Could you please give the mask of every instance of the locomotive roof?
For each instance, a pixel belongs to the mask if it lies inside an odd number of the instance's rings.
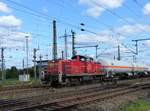
[[[36,63],[44,62],[48,62],[50,60],[40,60],[42,61],[39,60],[35,62],[38,62]]]
[[[74,56],[70,59],[75,59],[79,56],[80,59],[84,58],[82,59],[88,59],[93,60],[93,58],[88,56],[76,55]]]

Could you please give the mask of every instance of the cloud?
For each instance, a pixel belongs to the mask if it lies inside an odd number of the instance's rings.
[[[42,10],[44,13],[48,13],[48,9],[44,7]]]
[[[118,28],[114,29],[116,33],[119,33],[125,36],[126,35],[135,34],[145,32],[150,32],[150,25],[144,24],[135,24],[133,25],[124,25]]]
[[[102,47],[102,48],[106,47],[107,49],[100,51],[102,52],[101,56],[105,56],[105,58],[108,54],[109,58],[111,55],[111,57],[117,54],[117,47],[120,43],[121,53],[122,51],[123,55],[132,52],[130,51],[135,51],[133,47],[127,46],[122,44],[126,44],[125,40],[131,39],[133,39],[128,37],[136,37],[131,35],[137,35],[141,33],[150,33],[150,25],[148,24],[144,24],[136,23],[138,24],[127,25],[123,25],[119,27],[114,27],[113,30],[106,30],[97,32],[97,35],[93,34],[88,34],[90,33],[77,35],[76,40],[76,44],[79,45],[93,45],[100,44],[102,43],[104,47]],[[144,43],[146,47],[150,47],[150,39],[149,41],[145,41]]]
[[[27,34],[23,32],[20,32],[21,24],[22,26],[22,21],[14,16],[12,15],[8,15],[10,16],[0,16],[0,40],[1,38],[0,46],[7,47],[16,47],[23,46],[25,41],[25,36],[28,36],[26,35],[30,36],[30,41],[31,39],[31,34]]]
[[[148,41],[145,41],[144,45],[148,46],[149,48],[150,46],[150,40],[146,40]]]
[[[84,45],[91,44],[89,45],[95,44],[104,43],[108,45],[114,46],[118,46],[116,45],[123,43],[124,40],[126,40],[126,38],[130,36],[131,38],[131,35],[136,35],[140,33],[147,33],[145,32],[149,33],[150,31],[150,25],[144,24],[136,24],[132,25],[125,25],[118,27],[114,28],[112,31],[108,30],[101,31],[97,32],[97,35],[89,34],[81,34],[77,35],[76,42],[79,45]]]
[[[96,7],[92,8],[87,9],[87,11],[86,12],[88,16],[91,16],[95,18],[101,15],[101,12],[105,10],[104,9],[99,7]]]
[[[94,44],[105,43],[112,45],[116,46],[114,45],[118,44],[118,41],[114,39],[116,38],[113,38],[111,34],[109,33],[111,32],[100,32],[100,33],[96,35],[88,34],[83,34],[77,35],[76,43],[80,45],[80,44],[84,44],[82,45],[87,44],[92,44],[90,45]]]
[[[2,2],[0,2],[0,12],[6,13],[10,13],[11,11],[11,9],[7,6],[8,5]]]
[[[22,32],[17,31],[15,32],[9,32],[4,34],[6,34],[5,36],[2,32],[1,34],[0,32],[1,40],[0,46],[9,48],[16,47],[23,47],[25,44],[25,40],[26,40],[25,36],[29,36],[29,42],[31,42],[31,34],[24,33]]]
[[[1,27],[5,28],[3,27],[8,28],[9,27],[20,28],[20,27],[22,23],[22,21],[21,20],[16,18],[15,16],[11,15],[7,16],[0,16],[0,27]]]
[[[79,4],[84,5],[88,7],[86,11],[85,12],[87,15],[95,18],[101,15],[104,10],[105,12],[105,9],[114,9],[122,6],[124,0],[79,0]]]
[[[0,37],[1,41],[0,42],[0,46],[7,47],[16,47],[23,46],[25,41],[25,37],[27,34],[23,32],[21,32],[19,31],[21,27],[22,23],[22,21],[14,16],[15,15],[9,15],[5,16],[0,16]],[[7,6],[8,5],[2,2],[0,2],[0,12],[6,13],[10,13],[11,11],[11,9]],[[30,33],[29,36],[31,36]]]
[[[145,15],[146,15],[150,16],[150,3],[147,3],[144,7],[143,11]]]

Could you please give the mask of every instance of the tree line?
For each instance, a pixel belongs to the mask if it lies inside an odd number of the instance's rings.
[[[5,78],[8,79],[17,79],[18,78],[20,74],[24,74],[24,71],[26,75],[26,69],[22,70],[24,69],[18,69],[17,67],[13,66],[11,67],[6,69],[5,72]],[[32,68],[28,68],[28,71],[30,75],[30,77],[34,77],[34,67],[30,67]],[[1,70],[0,73],[0,77],[1,79],[2,72]]]

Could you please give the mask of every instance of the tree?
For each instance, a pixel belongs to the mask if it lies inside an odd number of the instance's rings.
[[[14,78],[18,78],[18,73],[19,75],[18,71],[19,72],[17,68],[14,66],[13,65],[10,69],[6,69],[6,79]]]
[[[34,67],[30,67],[32,68],[29,68],[29,73],[31,77],[34,77]]]

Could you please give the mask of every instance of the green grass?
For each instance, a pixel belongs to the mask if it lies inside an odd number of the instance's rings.
[[[39,84],[41,82],[37,79],[31,79],[30,81],[26,82],[22,82],[16,79],[9,79],[1,81],[0,82],[0,86],[10,86],[14,85],[12,86],[17,85],[30,85]]]
[[[146,101],[142,100],[138,100],[135,102],[124,106],[119,110],[122,111],[146,111],[150,110],[150,100]]]

